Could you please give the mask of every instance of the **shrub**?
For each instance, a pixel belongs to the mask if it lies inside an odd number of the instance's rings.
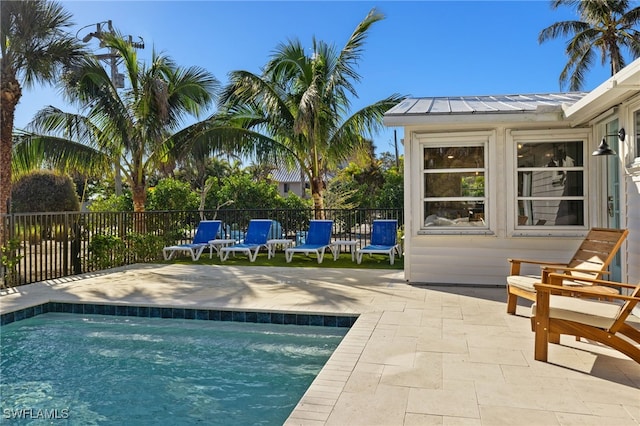
[[[0,264],[2,267],[4,275],[2,284],[6,287],[17,285],[19,277],[17,273],[17,266],[23,256],[19,254],[20,248],[20,240],[15,238],[9,240],[6,245],[0,248]]]
[[[133,211],[133,204],[132,195],[129,190],[125,190],[122,195],[118,196],[113,194],[109,196],[105,197],[104,196],[98,197],[92,200],[88,207],[89,211],[96,212],[120,212]]]
[[[46,212],[79,211],[80,205],[73,181],[69,176],[46,170],[38,170],[30,173],[24,176],[14,183],[12,189],[12,211],[17,213],[30,212]]]
[[[170,178],[166,178],[160,180],[156,186],[149,189],[145,210],[197,210],[199,206],[199,197],[197,193],[191,190],[189,183]]]
[[[165,245],[165,241],[163,237],[150,234],[144,234],[132,233],[127,236],[127,240],[129,244],[129,254],[138,262],[150,262],[162,259],[161,258],[162,250]]]
[[[258,208],[269,209],[279,207],[278,200],[282,197],[278,194],[277,185],[264,181],[254,181],[248,174],[232,175],[227,178],[222,182],[222,186],[215,190],[210,191],[206,201],[206,208],[214,211],[217,206],[231,199],[234,203],[228,208],[241,210]]]
[[[404,181],[402,172],[394,168],[384,172],[385,181],[377,196],[375,205],[382,208],[403,208],[404,202]]]
[[[89,263],[93,269],[97,270],[106,269],[111,267],[123,265],[125,260],[126,248],[124,241],[119,237],[111,235],[105,235],[97,234],[92,237],[88,247],[89,255]]]

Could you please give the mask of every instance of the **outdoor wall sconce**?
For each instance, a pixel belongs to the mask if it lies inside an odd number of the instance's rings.
[[[605,138],[603,138],[600,144],[597,149],[597,150],[593,151],[592,156],[599,156],[616,155],[615,151],[611,149],[607,143]]]
[[[606,141],[606,137],[603,138],[597,150],[592,153],[592,156],[599,156],[614,155],[618,155],[615,151],[610,148]],[[617,134],[620,141],[624,141],[626,136],[626,132],[624,128],[621,128]],[[605,135],[608,136],[617,136],[615,135]]]

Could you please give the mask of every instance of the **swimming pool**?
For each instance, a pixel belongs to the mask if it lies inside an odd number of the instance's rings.
[[[3,420],[18,419],[56,419],[64,424],[169,424],[253,424],[274,425],[283,423],[349,329],[331,327],[188,320],[48,313],[2,326],[0,395]]]

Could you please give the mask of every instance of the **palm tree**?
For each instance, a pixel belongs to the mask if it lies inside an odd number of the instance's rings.
[[[161,167],[162,163],[186,151],[185,145],[194,137],[189,127],[181,128],[185,116],[197,116],[213,102],[220,83],[210,73],[198,67],[180,68],[169,57],[153,52],[151,62],[148,67],[138,62],[136,49],[116,33],[102,36],[102,43],[120,56],[125,68],[125,73],[131,87],[125,90],[118,91],[105,69],[95,57],[88,57],[75,69],[66,75],[66,94],[70,101],[77,103],[85,115],[71,114],[52,107],[45,108],[37,114],[30,126],[40,136],[30,139],[31,143],[19,147],[28,152],[34,152],[33,146],[37,143],[47,147],[41,149],[44,158],[50,159],[57,168],[64,169],[86,166],[102,168],[120,158],[121,172],[132,191],[134,211],[141,212],[145,209],[147,181],[150,174]],[[77,154],[84,154],[83,160],[79,160]],[[90,150],[93,156],[87,155]]]
[[[562,71],[559,80],[561,89],[568,81],[570,90],[580,90],[583,86],[586,73],[593,63],[597,51],[599,51],[602,65],[609,61],[612,76],[625,66],[625,60],[622,51],[623,46],[628,49],[633,59],[640,57],[640,33],[636,27],[640,21],[640,7],[629,9],[629,0],[552,0],[551,5],[553,9],[563,6],[575,7],[582,21],[566,21],[558,22],[542,30],[538,38],[539,43],[565,36],[572,36],[567,44],[566,51],[569,60]]]
[[[400,101],[400,95],[394,95],[363,108],[349,116],[350,104],[349,96],[358,97],[353,83],[360,81],[356,68],[362,53],[368,30],[374,23],[385,18],[373,8],[366,17],[356,28],[342,50],[313,38],[311,56],[307,55],[301,43],[295,40],[279,45],[260,76],[246,71],[235,71],[230,74],[230,84],[222,91],[219,119],[226,118],[226,122],[246,129],[245,136],[254,138],[264,146],[269,146],[290,166],[298,165],[305,172],[310,183],[316,217],[322,217],[324,205],[325,173],[337,167],[358,149],[367,148],[365,135],[371,135],[382,127],[382,119],[385,112]]]
[[[30,87],[37,83],[48,83],[56,80],[61,70],[72,64],[84,54],[80,44],[74,37],[64,31],[72,25],[70,14],[58,3],[38,0],[30,1],[1,1],[0,6],[0,32],[2,40],[0,64],[1,71],[0,82],[0,215],[8,213],[11,193],[13,130],[15,111],[22,95],[22,87]],[[4,244],[4,227],[0,226],[0,244]]]

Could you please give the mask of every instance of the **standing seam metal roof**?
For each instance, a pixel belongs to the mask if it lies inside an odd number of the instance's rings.
[[[572,104],[583,98],[588,92],[572,92],[568,93],[532,94],[509,95],[466,96],[452,97],[431,97],[407,98],[384,114],[387,116],[394,115],[453,114],[471,114],[514,113],[534,112],[540,108],[560,107],[564,104]]]
[[[271,179],[277,182],[282,183],[296,183],[301,182],[301,173],[300,169],[287,170],[285,169],[276,169],[271,172]]]

